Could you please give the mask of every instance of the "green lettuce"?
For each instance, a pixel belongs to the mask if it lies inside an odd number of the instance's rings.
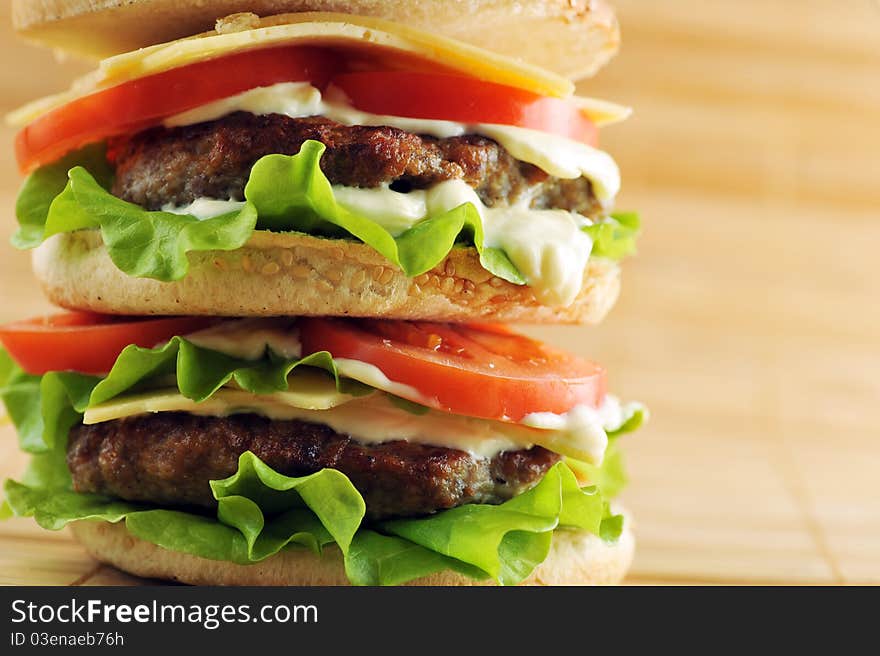
[[[622,517],[611,513],[600,481],[616,488],[620,463],[611,457],[589,473],[593,486],[580,489],[574,470],[584,463],[559,463],[532,489],[501,505],[471,504],[419,518],[376,522],[366,521],[364,500],[346,475],[329,468],[304,477],[288,477],[272,469],[249,451],[241,455],[235,475],[209,483],[217,505],[215,513],[186,512],[74,491],[66,460],[67,435],[86,409],[121,395],[166,386],[173,375],[181,394],[197,402],[208,398],[222,386],[232,382],[242,389],[263,394],[286,390],[301,366],[324,371],[340,393],[367,394],[371,388],[339,376],[331,355],[323,351],[297,360],[282,358],[269,349],[258,360],[242,360],[192,344],[184,338],[176,337],[152,350],[131,345],[122,352],[108,375],[102,378],[67,372],[51,372],[41,377],[24,374],[0,349],[0,396],[19,432],[20,446],[32,454],[31,462],[21,481],[8,480],[4,485],[5,500],[0,516],[32,516],[42,528],[57,530],[74,521],[124,522],[130,534],[170,550],[242,564],[256,563],[285,549],[307,549],[316,554],[335,551],[340,555],[350,582],[360,585],[395,585],[448,569],[478,579],[492,578],[504,585],[522,582],[547,556],[555,529],[584,529],[608,541],[616,540],[622,529]],[[633,428],[640,420],[636,411],[620,429]]]
[[[11,357],[4,349],[0,348],[0,389],[6,386],[13,378],[17,374],[18,368],[15,362]]]
[[[472,204],[466,203],[441,214],[429,216],[396,237],[371,219],[337,205],[330,183],[318,165],[326,147],[318,141],[306,141],[296,156],[268,155],[255,163],[245,190],[246,204],[237,211],[202,220],[194,216],[147,210],[111,195],[112,175],[102,146],[90,146],[36,171],[25,182],[16,205],[19,228],[12,240],[15,247],[32,249],[54,234],[87,229],[99,229],[112,262],[127,275],[169,281],[182,279],[188,272],[190,252],[237,249],[245,245],[255,229],[305,233],[322,237],[358,239],[376,250],[411,277],[429,271],[442,262],[456,244],[475,246],[485,270],[514,284],[527,284],[525,279],[501,249],[485,247],[481,217]],[[584,228],[594,239],[594,254],[617,259],[633,251],[639,222],[636,215],[620,214]]]
[[[639,214],[630,212],[626,213],[613,213],[610,218],[584,227],[583,231],[590,235],[593,240],[592,255],[617,260],[636,253],[636,240],[640,231],[641,224]]]
[[[580,480],[587,481],[598,488],[608,498],[614,498],[624,489],[628,482],[623,454],[618,445],[616,440],[610,440],[601,466],[595,465],[571,458],[564,459],[568,465],[577,475]]]
[[[328,468],[304,477],[289,477],[276,472],[249,451],[240,456],[238,471],[230,478],[210,482],[217,506],[215,515],[156,508],[148,504],[127,502],[100,495],[73,492],[64,457],[64,448],[58,445],[50,452],[35,456],[23,482],[8,480],[3,484],[6,501],[0,516],[31,516],[45,529],[57,530],[74,521],[98,520],[124,523],[130,534],[173,551],[246,565],[261,561],[285,549],[307,549],[320,556],[326,548],[341,551],[348,580],[355,585],[395,585],[448,569],[479,579],[493,578],[502,584],[519,584],[547,557],[554,529],[582,528],[614,541],[622,528],[619,516],[612,516],[596,488],[579,488],[571,470],[560,462],[531,490],[499,506],[472,505],[441,512],[430,517],[369,524],[364,521],[365,503],[346,475]]]
[[[427,217],[408,230],[395,237],[375,221],[351,211],[337,204],[329,181],[320,169],[319,162],[326,146],[316,141],[306,141],[297,156],[269,155],[259,160],[254,166],[245,189],[245,198],[254,203],[259,214],[258,228],[279,231],[292,231],[331,236],[350,235],[369,245],[411,277],[427,272],[443,261],[457,241],[463,236],[468,243],[473,243],[480,255],[482,266],[495,275],[516,284],[527,283],[501,249],[485,247],[481,217],[473,205],[466,203],[441,214]]]
[[[268,350],[258,360],[244,360],[198,346],[181,337],[173,337],[166,343],[151,349],[130,345],[121,352],[110,372],[104,378],[71,372],[50,372],[42,376],[31,376],[17,370],[9,374],[7,383],[0,391],[0,395],[18,432],[20,447],[28,453],[41,453],[53,450],[58,443],[63,443],[70,428],[81,421],[85,410],[123,395],[157,387],[167,387],[166,381],[173,377],[180,393],[187,398],[197,402],[206,400],[222,387],[233,381],[241,389],[257,394],[267,394],[289,390],[290,375],[299,367],[324,370],[332,377],[339,392],[355,396],[372,393],[372,388],[351,379],[340,377],[334,360],[328,352],[317,352],[302,358],[286,359]]]
[[[100,163],[103,156],[101,148],[92,146],[55,164],[39,169],[27,179],[19,196],[16,207],[20,227],[11,241],[18,248],[33,248],[52,235],[86,229],[99,229],[111,260],[121,270],[130,276],[153,278],[162,281],[179,280],[185,276],[189,268],[188,251],[235,250],[244,245],[252,234],[257,222],[257,212],[252,203],[246,203],[240,210],[203,220],[190,216],[158,211],[148,211],[118,198],[108,192],[112,178],[106,164]]]
[[[25,181],[19,193],[16,203],[16,214],[20,228],[12,237],[12,244],[23,249],[36,247],[52,233],[47,231],[47,223],[53,201],[64,191],[68,184],[69,171],[77,167],[88,169],[96,182],[104,188],[111,188],[113,177],[113,171],[106,157],[106,148],[102,145],[96,144],[68,154],[53,164],[41,167],[31,173]]]
[[[566,462],[582,481],[585,480],[596,486],[608,498],[615,498],[624,489],[628,482],[623,453],[620,449],[618,443],[620,436],[637,430],[647,420],[649,412],[639,404],[630,404],[630,412],[621,425],[617,429],[607,431],[609,442],[601,465],[596,465],[567,457]]]

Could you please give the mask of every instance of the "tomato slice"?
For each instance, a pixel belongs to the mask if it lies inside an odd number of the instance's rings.
[[[596,125],[570,100],[542,96],[524,90],[455,74],[409,70],[343,72],[346,66],[390,66],[380,60],[348,60],[338,51],[306,46],[287,46],[242,52],[180,67],[104,89],[72,101],[45,114],[22,129],[15,138],[15,152],[20,169],[25,173],[56,160],[76,148],[114,136],[134,133],[158,124],[167,117],[258,87],[293,81],[307,81],[324,90],[332,78],[332,88],[342,93],[358,108],[372,113],[405,117],[456,121],[470,124],[491,123],[523,127],[557,134],[593,145],[598,141]]]
[[[331,86],[341,90],[356,108],[371,113],[425,119],[447,120],[470,124],[487,123],[523,127],[560,135],[595,146],[598,142],[598,131],[594,123],[571,100],[542,96],[528,91],[464,76],[410,71],[371,71],[338,75],[332,79]]]
[[[74,149],[116,135],[133,133],[159,123],[162,119],[253,88],[291,81],[309,81],[322,88],[331,75],[338,70],[335,55],[325,50],[309,47],[288,47],[248,51],[192,64],[121,84],[77,99],[40,117],[19,132],[15,141],[16,158],[22,171],[28,172],[41,165],[49,164]]]
[[[217,321],[209,317],[180,317],[148,319],[102,315],[83,312],[69,312],[11,323],[0,327],[0,342],[23,370],[30,374],[41,375],[51,371],[74,371],[90,374],[104,374],[111,369],[121,351],[130,344],[151,348],[175,335],[182,335],[202,329]]]
[[[579,403],[598,407],[605,397],[606,373],[599,365],[496,326],[468,326],[423,322],[308,318],[298,321],[304,354],[325,350],[335,357],[359,360],[376,366],[392,381],[410,386],[419,392],[406,398],[453,414],[515,422],[532,412],[566,413]]]

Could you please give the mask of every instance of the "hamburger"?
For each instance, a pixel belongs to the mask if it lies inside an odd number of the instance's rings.
[[[574,95],[570,78],[600,66],[617,45],[616,22],[603,3],[547,2],[511,19],[506,2],[477,2],[458,12],[430,3],[245,2],[191,3],[42,0],[13,6],[23,33],[53,46],[106,55],[96,70],[64,92],[15,111],[17,160],[26,178],[17,201],[15,247],[34,249],[34,271],[50,301],[68,311],[0,327],[2,399],[33,462],[20,481],[5,482],[5,513],[33,517],[46,529],[68,527],[94,557],[138,575],[207,584],[334,584],[607,583],[621,580],[632,557],[633,539],[627,516],[611,502],[625,481],[616,437],[638,427],[646,412],[607,393],[603,367],[514,332],[509,322],[598,323],[620,291],[620,259],[633,251],[638,218],[612,210],[620,176],[612,158],[597,147],[598,127],[626,117],[626,107]],[[532,34],[525,57],[550,49],[562,75],[505,55],[495,36],[471,26],[502,15],[512,34]]]

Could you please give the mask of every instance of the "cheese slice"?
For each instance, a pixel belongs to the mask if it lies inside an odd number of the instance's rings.
[[[204,402],[195,402],[183,396],[175,389],[160,390],[121,397],[86,409],[83,423],[90,425],[137,415],[164,412],[185,412],[198,415],[223,417],[238,413],[256,413],[274,420],[294,420],[323,424],[364,444],[375,444],[398,440],[462,450],[478,457],[491,458],[504,451],[527,449],[535,445],[542,446],[562,455],[600,465],[607,446],[607,434],[614,426],[602,426],[602,410],[579,406],[566,415],[552,415],[556,420],[550,429],[543,428],[546,419],[531,421],[529,416],[520,424],[480,419],[431,410],[416,414],[398,406],[387,393],[376,392],[367,396],[344,398],[335,391],[319,386],[308,396],[287,392],[259,395],[241,390],[222,388]]]
[[[326,12],[303,12],[269,17],[260,21],[257,27],[237,31],[211,32],[145,48],[102,60],[98,70],[98,83],[103,87],[214,57],[252,49],[292,44],[329,45],[361,48],[366,47],[387,49],[391,58],[402,54],[412,56],[486,80],[521,88],[545,95],[565,97],[573,94],[574,86],[571,81],[548,71],[451,39],[400,24],[372,17]]]
[[[102,61],[97,70],[77,80],[69,91],[33,102],[7,115],[7,121],[13,126],[23,126],[56,107],[98,90],[201,61],[254,49],[292,45],[332,46],[356,51],[369,49],[371,58],[386,61],[389,68],[400,67],[402,59],[407,61],[407,67],[417,64],[428,65],[549,96],[569,98],[575,89],[572,82],[549,71],[451,39],[403,25],[371,17],[325,12],[304,12],[270,17],[251,23],[221,29],[111,57]],[[579,99],[583,111],[599,124],[621,120],[629,113],[627,108],[602,101]]]
[[[339,392],[323,371],[302,369],[288,378],[288,390],[260,395],[229,386],[222,388],[205,401],[197,402],[181,395],[177,389],[163,389],[122,396],[87,409],[84,418],[84,423],[91,424],[147,413],[178,411],[212,415],[224,415],[237,408],[246,408],[256,410],[263,408],[284,407],[313,411],[325,411],[352,401],[358,397]]]

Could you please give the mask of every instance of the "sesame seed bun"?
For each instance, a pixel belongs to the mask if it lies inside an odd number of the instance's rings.
[[[559,308],[542,305],[529,287],[514,285],[493,276],[481,266],[475,248],[453,248],[446,260],[429,272],[411,279],[369,246],[348,240],[320,238],[296,233],[256,231],[248,243],[238,250],[190,253],[190,273],[182,280],[168,283],[127,276],[112,263],[97,229],[55,235],[34,251],[34,271],[50,301],[62,307],[113,314],[150,315],[286,316],[349,316],[458,322],[477,321],[538,323],[599,323],[613,306],[620,289],[620,267],[616,262],[591,257],[585,270],[582,291],[571,306]]]
[[[74,536],[94,558],[137,576],[169,580],[195,585],[223,585],[326,586],[349,585],[344,570],[341,552],[335,548],[326,548],[320,557],[304,549],[287,549],[263,561],[250,565],[241,565],[225,561],[216,561],[169,550],[135,537],[128,533],[123,522],[112,524],[101,521],[85,520],[70,525]],[[621,583],[633,559],[635,541],[627,520],[623,534],[615,543],[606,543],[594,535],[581,531],[558,530],[554,534],[550,553],[545,561],[524,581],[522,585],[599,585]],[[451,571],[444,571],[412,581],[406,585],[436,586],[493,585],[493,580],[477,581]]]

